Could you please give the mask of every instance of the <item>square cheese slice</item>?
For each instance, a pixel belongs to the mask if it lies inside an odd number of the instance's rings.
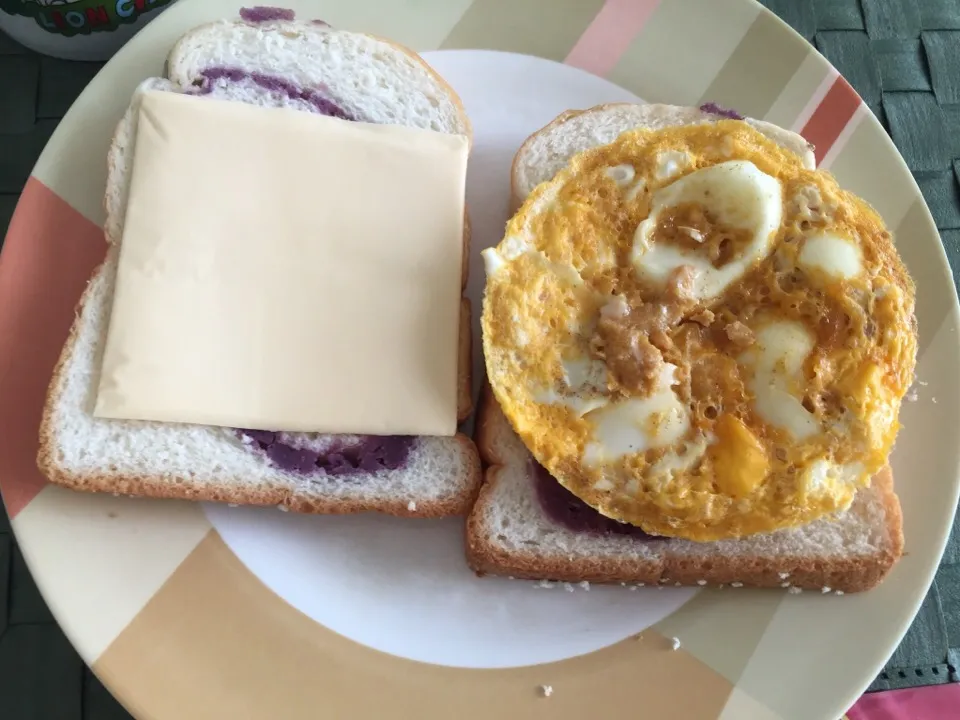
[[[282,108],[267,108],[165,92],[148,92],[142,97],[114,298],[94,414],[99,417],[325,433],[452,435],[456,431],[457,360],[461,255],[468,141],[465,137],[403,127],[350,122]]]

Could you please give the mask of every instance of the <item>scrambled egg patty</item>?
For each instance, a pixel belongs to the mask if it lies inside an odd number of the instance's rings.
[[[916,352],[915,290],[880,217],[866,202],[840,188],[829,173],[804,169],[799,159],[739,120],[625,134],[612,144],[583,152],[552,180],[538,187],[508,224],[501,244],[484,253],[488,276],[482,318],[488,376],[500,406],[533,455],[560,483],[602,513],[655,534],[707,541],[797,526],[848,507],[856,493],[886,462],[897,433],[899,406],[913,378]]]

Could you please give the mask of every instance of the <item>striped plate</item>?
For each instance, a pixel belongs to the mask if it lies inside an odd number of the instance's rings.
[[[921,397],[902,409],[903,432],[892,460],[902,501],[908,554],[882,586],[866,594],[844,597],[743,590],[628,592],[618,588],[546,593],[528,584],[473,579],[462,565],[456,523],[401,523],[380,518],[294,518],[275,512],[75,494],[45,484],[34,463],[43,395],[86,280],[104,254],[102,200],[108,139],[139,80],[161,72],[164,56],[180,34],[201,22],[234,15],[240,4],[231,0],[180,2],[148,26],[104,68],[63,120],[33,171],[12,222],[0,265],[0,483],[22,550],[50,607],[83,658],[135,716],[159,720],[406,717],[422,719],[520,717],[578,718],[598,716],[740,720],[744,718],[838,718],[846,711],[892,651],[920,604],[942,551],[958,493],[958,309],[954,287],[936,229],[910,174],[884,131],[845,80],[804,41],[752,0],[394,0],[291,2],[302,15],[391,38],[422,51],[461,93],[478,130],[468,189],[475,227],[475,251],[496,241],[506,215],[507,162],[522,137],[567,107],[632,98],[691,105],[711,100],[800,132],[816,145],[817,160],[846,187],[871,201],[895,231],[900,251],[919,284]],[[476,301],[481,279],[476,271],[470,285]]]

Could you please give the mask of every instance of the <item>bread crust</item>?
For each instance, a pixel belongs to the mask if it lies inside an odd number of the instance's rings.
[[[466,477],[462,479],[460,491],[438,499],[411,502],[406,499],[390,498],[326,497],[300,492],[280,483],[257,486],[242,482],[220,481],[213,483],[208,480],[188,477],[173,478],[156,475],[125,475],[105,468],[99,472],[84,473],[72,472],[58,461],[55,428],[57,403],[65,381],[65,369],[79,339],[80,317],[92,293],[89,286],[77,304],[76,317],[54,370],[48,389],[41,422],[37,460],[38,469],[53,483],[78,491],[100,492],[156,498],[221,502],[246,505],[275,506],[301,513],[344,514],[376,512],[403,517],[442,517],[466,514],[473,504],[482,479],[481,465],[473,439],[459,432],[454,439],[460,450]],[[457,408],[458,421],[463,422],[473,414],[471,349],[472,345],[471,304],[468,298],[462,296],[460,309]],[[472,143],[472,130],[461,101],[451,87],[420,57],[408,49],[389,41],[373,37],[377,41],[389,44],[419,62],[449,94]],[[108,167],[116,167],[122,159],[121,137],[130,121],[131,112],[129,108],[116,127],[107,156]],[[461,274],[461,286],[465,289],[469,275],[470,221],[465,206]],[[188,32],[175,43],[166,60],[164,71],[166,77],[181,46],[193,33],[210,28],[218,23],[207,23]],[[117,218],[112,218],[105,194],[104,206],[108,216],[104,231],[107,244],[116,245],[120,238],[112,236],[110,229],[117,226]],[[102,271],[106,260],[95,270],[94,277]]]
[[[881,494],[889,543],[885,550],[871,556],[853,556],[846,558],[786,557],[776,564],[761,556],[720,556],[713,554],[701,556],[670,551],[670,541],[664,542],[655,558],[649,560],[622,556],[613,561],[609,558],[574,558],[559,554],[551,556],[533,551],[510,551],[489,541],[483,526],[485,514],[493,500],[495,487],[510,465],[517,462],[504,445],[504,433],[514,434],[488,387],[485,383],[478,406],[475,439],[484,468],[484,480],[475,505],[468,517],[465,528],[465,548],[468,565],[479,575],[491,574],[527,579],[569,582],[614,583],[695,586],[741,585],[745,587],[780,588],[787,586],[820,591],[825,588],[846,593],[864,591],[876,586],[887,574],[903,553],[902,515],[899,501],[894,491],[892,473],[887,467],[871,480]],[[530,456],[524,449],[522,463]]]
[[[624,102],[605,103],[584,109],[573,109],[563,112],[542,128],[531,135],[523,142],[514,156],[511,166],[511,213],[516,212],[522,205],[525,198],[519,187],[519,168],[521,159],[532,145],[543,135],[548,134],[574,118],[585,114],[602,113],[614,108],[642,105],[654,113],[660,111],[664,114],[681,110],[695,110],[695,108],[688,108],[659,104],[643,104]],[[786,147],[785,142],[787,137],[799,142],[803,139],[793,133],[767,122],[748,118],[748,122],[780,145]],[[812,163],[813,144],[806,142],[807,156],[803,161]]]

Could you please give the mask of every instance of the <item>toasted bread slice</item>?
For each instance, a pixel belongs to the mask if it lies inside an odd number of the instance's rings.
[[[369,36],[338,31],[321,24],[280,21],[252,24],[241,21],[224,21],[196,28],[178,42],[167,62],[169,78],[154,78],[143,83],[118,127],[109,153],[105,232],[109,245],[106,260],[94,275],[79,305],[76,319],[51,382],[41,430],[38,466],[51,481],[73,489],[155,497],[280,506],[296,511],[324,513],[382,512],[404,516],[431,517],[464,514],[472,503],[482,477],[474,442],[460,433],[454,437],[417,437],[400,468],[352,472],[349,476],[282,470],[239,433],[226,428],[98,419],[91,414],[111,306],[136,129],[139,91],[199,92],[225,100],[317,111],[306,93],[289,92],[289,88],[312,89],[353,116],[371,122],[393,123],[470,136],[470,126],[457,96],[419,57],[407,50]],[[469,299],[461,299],[458,415],[462,421],[472,413]],[[350,445],[350,438],[315,435],[311,441]],[[230,68],[239,71],[210,79],[203,71],[210,68]],[[263,82],[264,77],[279,78],[283,83]],[[464,243],[468,242],[469,226],[465,219]]]
[[[648,541],[629,536],[572,531],[554,521],[541,507],[531,470],[534,459],[512,429],[487,387],[479,403],[475,437],[485,468],[485,481],[466,525],[466,550],[469,566],[478,573],[569,582],[689,585],[721,585],[794,588],[849,592],[867,590],[880,582],[903,552],[902,516],[889,468],[875,476],[871,485],[858,493],[850,509],[835,517],[821,519],[802,527],[738,539],[701,543],[672,538]]]
[[[534,459],[508,423],[488,386],[480,401],[475,436],[486,469],[484,485],[466,524],[466,551],[469,564],[478,573],[569,582],[588,582],[812,588],[848,592],[870,589],[882,579],[903,553],[902,517],[889,468],[876,475],[870,487],[860,491],[847,512],[802,527],[739,539],[702,543],[678,539],[644,541],[631,536],[577,532],[560,525],[542,510],[531,470]],[[694,108],[618,103],[565,112],[525,141],[514,158],[511,174],[513,201],[517,208],[537,185],[551,179],[578,152],[614,141],[621,133],[636,128],[654,129],[718,120],[717,116]],[[795,153],[807,168],[816,167],[812,147],[801,136],[768,123],[747,118],[748,122],[782,147]]]

